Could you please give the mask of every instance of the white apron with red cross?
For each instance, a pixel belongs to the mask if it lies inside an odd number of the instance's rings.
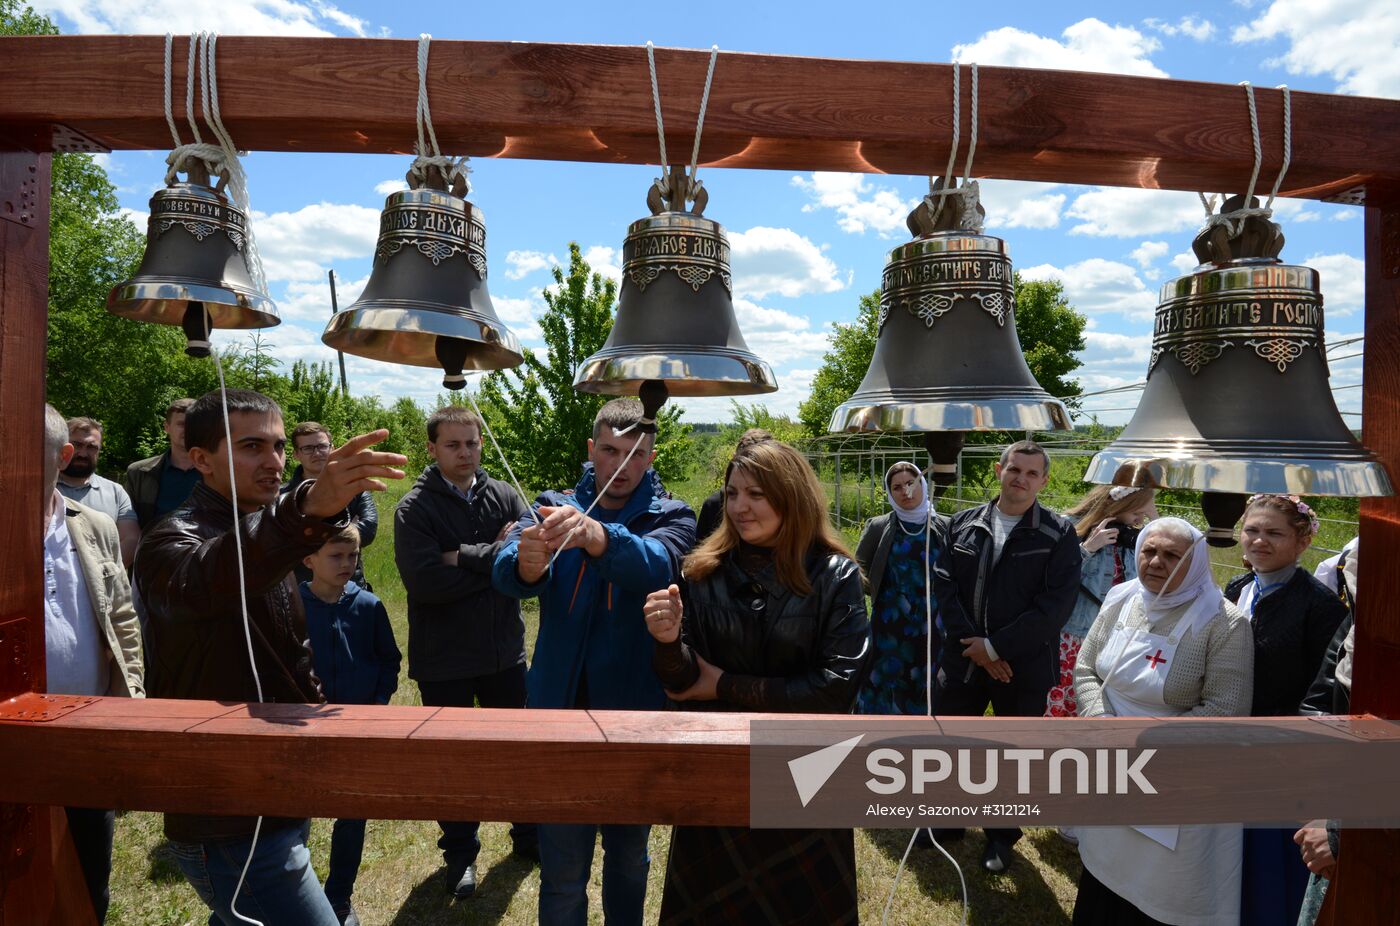
[[[1080,858],[1099,881],[1152,918],[1179,926],[1235,926],[1239,921],[1243,842],[1239,826],[1188,825],[1184,826],[1086,827],[1080,833]],[[1169,717],[1186,713],[1164,701],[1165,682],[1182,640],[1178,627],[1189,604],[1160,616],[1155,629],[1145,624],[1142,601],[1135,595],[1121,606],[1113,629],[1095,661],[1095,672],[1103,681],[1104,710],[1116,716]]]

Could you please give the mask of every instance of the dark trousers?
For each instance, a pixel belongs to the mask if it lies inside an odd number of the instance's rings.
[[[326,896],[337,913],[341,914],[349,906],[362,857],[367,822],[363,819],[337,819],[333,825],[328,870],[324,888]]]
[[[419,687],[423,703],[430,706],[463,707],[481,706],[491,708],[524,708],[526,701],[526,667],[523,663],[497,673],[481,676],[443,681],[419,681]],[[438,844],[443,853],[445,863],[449,868],[462,869],[474,863],[479,852],[478,822],[439,821],[443,834]],[[513,824],[510,835],[516,849],[530,855],[537,854],[538,838],[535,824]]]
[[[68,826],[73,839],[80,865],[98,924],[104,923],[110,899],[109,889],[115,813],[108,809],[66,808]]]
[[[994,681],[986,671],[963,659],[948,660],[940,669],[939,683],[934,687],[933,710],[935,715],[981,717],[990,704],[996,716],[1021,716],[1038,717],[1044,714],[1047,695],[1054,682],[1056,667],[1048,655],[1044,660],[1012,666],[1012,681],[1008,683]],[[1010,847],[1022,837],[1021,828],[986,828],[987,839]]]

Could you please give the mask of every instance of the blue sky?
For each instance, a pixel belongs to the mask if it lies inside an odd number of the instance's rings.
[[[713,3],[680,7],[656,3],[398,4],[309,0],[39,0],[35,5],[69,33],[184,33],[205,29],[224,34],[312,34],[500,40],[721,47],[715,82],[724,81],[724,51],[1081,69],[1317,91],[1400,97],[1400,4],[1354,0],[1283,0],[1202,4],[929,4],[898,13],[827,2]],[[732,242],[736,304],[749,345],[773,364],[782,388],[764,401],[777,412],[794,412],[819,365],[830,323],[854,317],[858,295],[877,288],[887,251],[908,238],[903,218],[928,182],[922,177],[701,169],[710,198],[706,214],[725,225]],[[1188,248],[1202,216],[1195,194],[981,180],[989,232],[1007,239],[1015,266],[1027,276],[1060,279],[1091,325],[1079,377],[1087,392],[1141,380],[1159,285],[1195,265]],[[284,324],[266,334],[280,360],[334,358],[318,339],[329,314],[326,269],[336,269],[342,307],[356,297],[369,271],[380,207],[410,165],[408,156],[252,153],[245,161],[259,245]],[[487,215],[491,291],[499,313],[528,346],[540,347],[536,323],[551,261],[566,260],[568,241],[578,241],[596,270],[616,275],[626,225],[642,215],[655,167],[480,159],[473,162],[473,199]],[[1283,257],[1322,272],[1329,341],[1361,333],[1362,225],[1360,208],[1280,199],[1275,207],[1288,241]],[[440,373],[349,357],[351,389],[391,400],[403,394],[428,403],[440,392]],[[147,199],[162,182],[165,152],[118,152],[104,158],[124,207],[143,225]],[[1360,408],[1360,366],[1355,357],[1333,365],[1333,385],[1342,410]],[[690,421],[728,418],[724,400],[687,400]],[[1088,408],[1121,408],[1136,403],[1133,393],[1087,400]],[[701,88],[670,84],[659,74],[662,95],[697,96]],[[1122,423],[1130,412],[1109,410],[1100,420]],[[221,69],[239,66],[221,55]]]

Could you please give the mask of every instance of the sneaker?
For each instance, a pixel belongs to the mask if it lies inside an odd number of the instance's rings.
[[[1074,827],[1058,827],[1056,830],[1058,836],[1068,844],[1077,847],[1079,843],[1078,828]]]
[[[1011,847],[988,839],[982,858],[984,868],[990,873],[999,873],[1004,871],[1010,866],[1013,856]]]
[[[467,866],[459,873],[449,870],[447,881],[447,891],[459,899],[465,899],[474,895],[477,887],[477,869],[475,863]]]

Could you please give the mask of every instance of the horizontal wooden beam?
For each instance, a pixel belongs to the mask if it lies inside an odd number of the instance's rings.
[[[1233,85],[1078,72],[986,67],[980,69],[980,131],[973,174],[984,177],[1186,190],[1243,191],[1254,164],[1244,91]],[[712,166],[921,175],[941,170],[950,152],[952,67],[944,64],[826,59],[725,52],[720,55],[705,121],[701,161]],[[429,83],[434,124],[445,151],[476,156],[656,164],[657,142],[645,51],[642,47],[443,41],[432,43]],[[416,43],[403,40],[229,36],[218,41],[220,110],[237,144],[255,150],[408,153],[415,139]],[[60,147],[85,138],[112,149],[164,149],[172,145],[163,110],[163,38],[159,36],[0,37],[0,126],[55,127]],[[1322,199],[1391,196],[1400,188],[1400,101],[1296,92],[1293,96],[1293,156],[1283,195]],[[689,155],[709,53],[661,48],[656,53],[669,150],[676,161]],[[1265,157],[1260,185],[1266,192],[1281,161],[1282,103],[1278,90],[1257,90]],[[188,141],[183,112],[187,39],[176,40],[174,78],[177,117]],[[962,83],[964,126],[971,98],[966,68]]]
[[[0,704],[0,755],[10,758],[0,779],[0,802],[92,806],[159,811],[297,816],[733,825],[749,825],[752,799],[767,813],[796,800],[785,758],[773,763],[774,748],[796,747],[798,755],[829,744],[831,721],[845,722],[887,744],[931,733],[948,748],[1036,747],[1123,750],[1160,746],[1161,782],[1185,782],[1191,799],[1169,801],[1204,820],[1286,818],[1295,812],[1329,817],[1364,806],[1371,819],[1400,819],[1400,805],[1388,783],[1400,757],[1400,724],[1368,718],[1136,718],[1049,720],[1041,718],[938,718],[935,732],[925,719],[671,712],[500,710],[394,706],[240,704],[200,701],[89,699],[27,694]],[[1085,793],[1042,822],[1114,822],[1116,813],[1143,813],[1143,805],[1106,806],[1100,793]],[[1310,761],[1296,766],[1265,757],[1266,770],[1238,759],[1291,743],[1306,746]],[[1328,761],[1352,767],[1347,788],[1313,788],[1307,783],[1322,770],[1336,784],[1336,770]],[[751,792],[750,761],[761,754],[777,774],[763,774]],[[1231,766],[1200,775],[1201,763]],[[764,721],[763,735],[750,738],[754,721]],[[1254,806],[1242,808],[1239,797],[1254,792]],[[1365,785],[1366,774],[1384,779],[1384,786]],[[995,794],[1013,793],[1009,777]],[[1261,811],[1258,794],[1275,795]],[[1187,731],[1173,739],[1172,723]],[[1190,752],[1216,746],[1224,752]]]

